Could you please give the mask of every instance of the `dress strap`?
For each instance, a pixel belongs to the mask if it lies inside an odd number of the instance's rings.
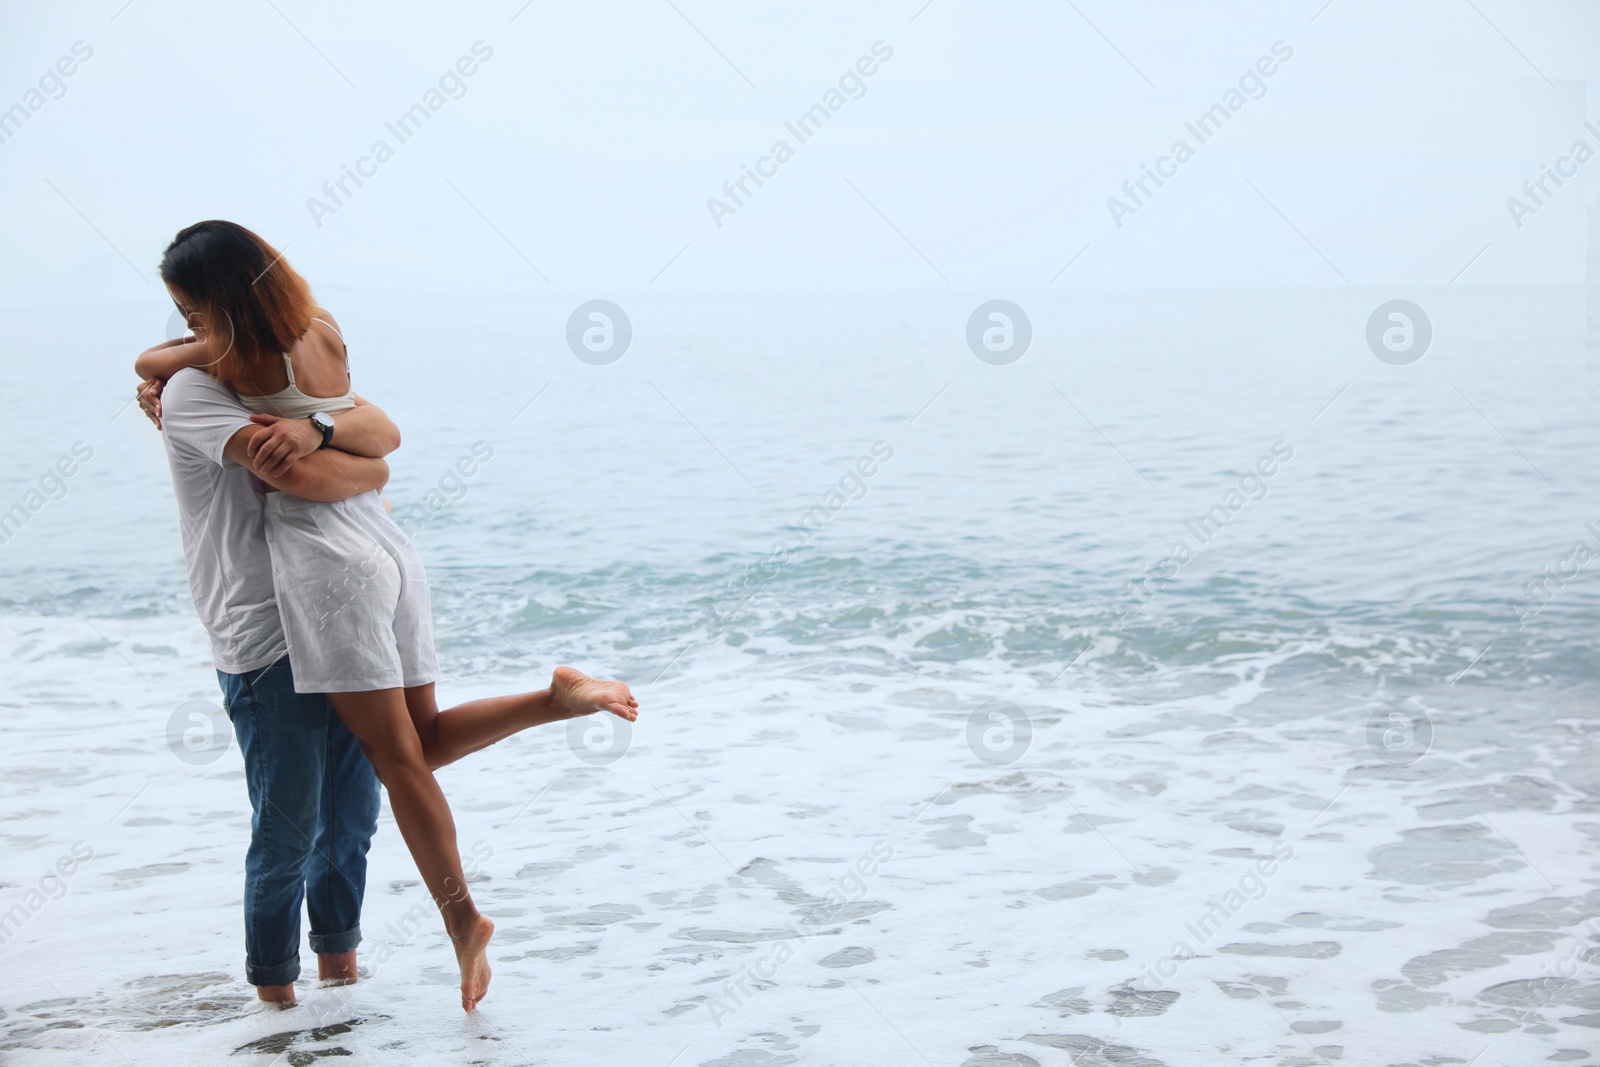
[[[288,379],[288,383],[291,388],[296,386],[292,361],[288,353],[283,353],[283,358]]]
[[[319,317],[313,316],[312,322],[321,323],[333,332],[340,339],[346,362],[348,369],[348,347],[340,330],[330,322]]]

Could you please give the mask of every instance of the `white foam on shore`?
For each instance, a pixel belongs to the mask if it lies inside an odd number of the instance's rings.
[[[1431,1056],[1518,1064],[1584,1045],[1598,1005],[1585,920],[1600,913],[1593,804],[1561,779],[1596,754],[1588,723],[1571,719],[1497,757],[1463,739],[1404,769],[1384,765],[1365,748],[1364,711],[1331,680],[1308,694],[1274,684],[1277,655],[1245,655],[1160,699],[1047,684],[994,663],[920,664],[900,650],[901,670],[872,672],[844,650],[697,648],[656,684],[638,686],[644,711],[627,755],[605,768],[577,759],[561,726],[526,733],[441,773],[466,855],[479,857],[475,897],[497,923],[492,992],[478,1016],[464,1020],[455,1002],[452,958],[434,917],[410,933],[425,896],[387,812],[371,857],[362,954],[372,974],[351,990],[303,988],[300,1009],[260,1011],[242,981],[241,879],[249,816],[236,746],[210,765],[186,766],[166,747],[166,720],[182,700],[216,698],[193,620],[94,620],[111,649],[79,618],[0,620],[16,656],[0,697],[10,754],[0,796],[5,839],[0,909],[12,907],[79,840],[95,855],[0,948],[5,994],[1,1044],[12,1064],[212,1062],[255,1041],[261,1058],[345,1049],[373,1064],[462,1057],[510,1063],[625,1062],[711,1065],[898,1062],[1054,1064],[1248,1062],[1419,1062]],[[1024,708],[1035,732],[1027,754],[1011,766],[983,763],[967,745],[969,715],[995,696]],[[480,677],[441,689],[448,701],[520,687],[516,678]],[[1454,738],[1467,738],[1488,693],[1462,696]],[[1531,987],[1502,985],[1548,974],[1564,980]],[[1264,876],[1259,861],[1292,850]],[[1172,960],[1181,941],[1196,958]]]

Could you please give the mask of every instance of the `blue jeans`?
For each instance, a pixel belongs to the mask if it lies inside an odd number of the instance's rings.
[[[285,985],[299,977],[300,912],[303,899],[310,922],[310,945],[315,954],[352,952],[361,940],[359,924],[366,874],[366,856],[379,811],[379,782],[360,748],[323,695],[295,693],[288,657],[266,667],[240,675],[218,672],[228,712],[243,755],[252,815],[252,836],[245,863],[246,978],[253,985]]]

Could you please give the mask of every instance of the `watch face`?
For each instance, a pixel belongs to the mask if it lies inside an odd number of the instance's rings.
[[[325,431],[330,429],[334,426],[333,419],[325,413],[319,412],[311,416],[312,421],[321,429]]]

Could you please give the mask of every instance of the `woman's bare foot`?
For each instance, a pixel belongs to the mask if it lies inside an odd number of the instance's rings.
[[[462,1004],[464,1010],[473,1012],[486,994],[491,976],[491,970],[487,960],[486,951],[495,929],[493,922],[482,915],[477,915],[469,929],[462,936],[450,935],[460,968]]]
[[[296,1006],[295,992],[293,984],[257,986],[258,997],[260,1001],[274,1004],[283,1009],[290,1008]]]
[[[572,667],[560,666],[555,669],[551,682],[551,698],[557,706],[566,710],[575,718],[600,711],[608,711],[630,722],[637,721],[638,705],[627,685],[621,682],[601,680],[590,677]]]

